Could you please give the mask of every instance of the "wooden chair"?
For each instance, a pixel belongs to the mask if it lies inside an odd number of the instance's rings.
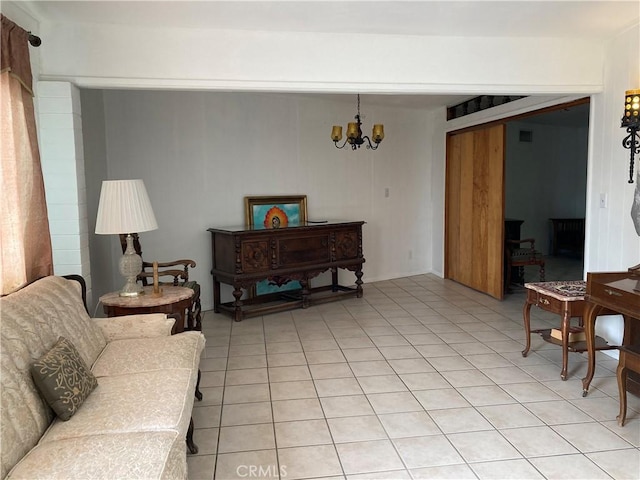
[[[524,286],[524,266],[539,266],[539,282],[545,282],[545,261],[542,253],[535,249],[535,239],[530,238],[519,240],[506,240],[507,281],[506,285],[509,290],[512,280],[512,267],[517,267],[519,273],[517,283]],[[528,246],[523,246],[523,244],[528,244]]]
[[[160,278],[165,277],[172,277],[171,281],[159,281],[160,284],[179,286],[194,289],[194,296],[192,304],[187,314],[187,330],[201,330],[201,318],[200,285],[195,281],[189,280],[189,268],[195,268],[196,262],[189,259],[183,259],[167,262],[158,262],[158,275]],[[143,261],[143,271],[138,275],[138,279],[144,286],[153,285],[153,263]],[[132,234],[134,246],[136,253],[142,257],[142,252],[138,234],[134,233]],[[120,240],[123,253],[126,249],[126,234],[120,234]]]

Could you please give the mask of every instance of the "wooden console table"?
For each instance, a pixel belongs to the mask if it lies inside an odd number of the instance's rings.
[[[214,312],[227,312],[236,321],[241,321],[244,317],[275,312],[300,307],[305,308],[313,304],[334,300],[347,296],[363,297],[362,266],[365,261],[362,251],[362,221],[350,222],[332,221],[324,223],[307,223],[283,228],[269,229],[257,225],[236,227],[210,228],[212,240]],[[242,299],[244,293],[254,291],[257,283],[267,279],[280,286],[294,280],[300,283],[300,289],[278,293],[273,293]],[[340,286],[338,282],[338,268],[354,271],[356,278],[355,287]],[[309,280],[328,270],[332,272],[331,286],[310,288]],[[220,296],[220,282],[232,285],[234,301],[222,303]]]
[[[588,355],[588,369],[586,377],[582,380],[583,386],[583,396],[587,395],[589,386],[595,373],[595,323],[597,316],[602,315],[619,314],[623,315],[625,323],[623,341],[624,346],[640,344],[640,330],[638,322],[640,318],[640,291],[636,290],[640,281],[640,275],[628,272],[621,272],[587,273],[587,288],[585,298],[587,302],[584,318],[584,322]],[[635,375],[631,372],[629,376],[627,391],[640,392],[640,375]]]

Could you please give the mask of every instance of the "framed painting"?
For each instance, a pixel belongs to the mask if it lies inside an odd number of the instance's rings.
[[[262,229],[284,228],[304,224],[307,217],[307,208],[306,195],[291,195],[287,196],[245,196],[245,222],[247,226],[251,226],[255,229]],[[286,280],[278,277],[272,277],[259,282],[250,291],[251,297],[272,293],[276,293],[301,289],[299,281]]]
[[[277,228],[284,228],[288,226],[294,226],[302,224],[306,222],[307,214],[307,203],[306,195],[292,195],[288,196],[249,196],[245,197],[245,222],[247,226],[252,226],[257,229],[262,228],[266,229]]]

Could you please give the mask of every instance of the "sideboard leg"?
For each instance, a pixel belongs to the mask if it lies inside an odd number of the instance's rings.
[[[332,275],[332,291],[336,293],[339,289],[338,274],[338,268],[335,267],[331,269]]]
[[[362,298],[363,296],[363,290],[362,286],[363,282],[362,279],[363,273],[361,268],[359,268],[355,271],[356,279],[356,286],[357,291],[356,296],[358,298]]]
[[[302,308],[306,308],[310,306],[309,299],[310,292],[309,289],[309,281],[307,277],[305,275],[305,278],[299,280],[302,290],[301,289],[302,304]]]
[[[242,303],[241,298],[243,293],[241,286],[235,286],[233,293],[234,299],[234,321],[239,322],[242,320]]]
[[[216,313],[220,313],[220,309],[219,308],[221,295],[220,292],[220,283],[215,276],[213,277],[214,283],[213,291],[214,297],[214,312]]]

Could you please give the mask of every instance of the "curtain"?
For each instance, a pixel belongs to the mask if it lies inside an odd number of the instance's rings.
[[[43,179],[38,148],[33,100],[32,81],[27,32],[2,15],[1,20],[0,86],[1,114],[0,211],[0,280],[3,296],[36,279],[53,273],[52,249],[51,244]]]

